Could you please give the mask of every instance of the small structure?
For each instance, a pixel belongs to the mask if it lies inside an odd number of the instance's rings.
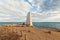
[[[30,11],[27,15],[26,24],[27,25],[32,26],[32,19]]]

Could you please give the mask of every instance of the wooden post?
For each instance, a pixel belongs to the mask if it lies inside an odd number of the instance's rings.
[[[26,40],[26,34],[24,34],[24,40]]]

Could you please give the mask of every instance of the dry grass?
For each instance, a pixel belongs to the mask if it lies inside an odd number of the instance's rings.
[[[53,29],[41,28],[35,28],[28,26],[27,28],[26,25],[18,24],[7,24],[9,25],[4,24],[6,25],[1,25],[0,30],[0,40],[60,40],[60,33],[57,29],[57,32],[54,28],[54,31]]]

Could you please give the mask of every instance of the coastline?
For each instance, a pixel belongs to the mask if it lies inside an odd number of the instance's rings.
[[[54,40],[52,39],[56,40],[60,40],[60,31],[55,30],[57,29],[45,28],[36,28],[32,26],[32,27],[28,25],[16,24],[3,24],[5,25],[1,25],[4,27],[0,27],[0,40],[3,40],[1,39],[6,40],[33,40],[31,39],[36,40],[41,40],[39,39],[44,40]]]

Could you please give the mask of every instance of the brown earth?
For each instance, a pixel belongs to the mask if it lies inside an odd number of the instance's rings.
[[[26,25],[28,26],[24,25],[18,24],[8,24],[6,25],[5,23],[4,25],[0,25],[1,26],[0,29],[0,40],[60,40],[60,30],[48,28],[37,28],[30,26]]]

